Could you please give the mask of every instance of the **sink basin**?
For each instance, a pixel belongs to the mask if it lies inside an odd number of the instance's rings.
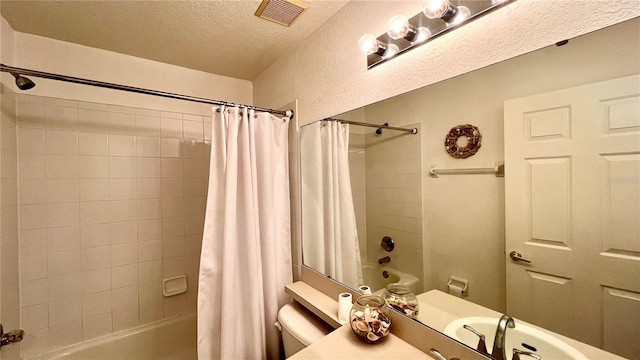
[[[511,359],[514,347],[524,351],[533,351],[542,357],[542,360],[561,359],[586,359],[587,357],[574,348],[558,338],[546,332],[540,330],[515,319],[516,327],[507,329],[506,334],[506,347],[505,351],[507,359]],[[499,319],[490,317],[466,317],[455,320],[448,324],[444,330],[444,334],[469,346],[475,349],[477,346],[479,338],[468,330],[463,328],[464,325],[469,325],[479,332],[485,335],[487,351],[491,352],[496,329]],[[522,355],[522,359],[528,359],[530,358]]]

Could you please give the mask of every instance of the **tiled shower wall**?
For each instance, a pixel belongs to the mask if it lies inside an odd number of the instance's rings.
[[[422,213],[422,194],[421,145],[420,136],[392,131],[384,131],[380,136],[370,132],[365,137],[366,191],[367,249],[368,261],[375,264],[377,259],[389,255],[391,260],[388,266],[421,278],[423,274]],[[393,252],[385,252],[380,245],[381,239],[385,236],[389,236],[396,242]],[[421,127],[418,125],[408,125],[407,127]]]
[[[17,101],[18,186],[21,306],[22,327],[29,333],[23,344],[23,356],[27,357],[107,334],[176,315],[196,312],[197,282],[208,178],[211,117],[40,97],[18,96]],[[162,279],[187,274],[189,292],[177,296],[162,297]]]

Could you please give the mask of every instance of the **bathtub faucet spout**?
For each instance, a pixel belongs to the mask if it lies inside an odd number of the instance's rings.
[[[389,256],[385,256],[385,257],[378,259],[378,263],[381,264],[387,263],[391,261],[391,260]]]

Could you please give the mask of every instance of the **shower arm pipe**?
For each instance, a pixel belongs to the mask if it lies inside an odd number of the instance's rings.
[[[93,80],[56,74],[34,70],[14,67],[0,64],[0,71],[10,73],[16,75],[30,76],[79,84],[131,92],[162,97],[221,106],[233,106],[245,107],[259,111],[267,112],[292,118],[294,114],[292,110],[283,111],[264,108],[215,100],[192,96],[166,92],[123,85]]]
[[[413,134],[418,134],[418,128],[410,128],[393,127],[385,125],[380,125],[365,123],[346,120],[334,118],[328,118],[324,121],[335,121],[339,122],[358,126],[371,127],[380,129],[391,130],[402,131],[407,132]]]

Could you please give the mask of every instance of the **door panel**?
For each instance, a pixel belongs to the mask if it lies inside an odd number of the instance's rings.
[[[505,170],[506,252],[517,251],[533,263],[525,264],[507,259],[507,311],[511,315],[612,352],[632,358],[640,358],[639,341],[623,341],[627,335],[637,337],[640,332],[640,189],[640,75],[627,77],[513,100],[505,102]]]

